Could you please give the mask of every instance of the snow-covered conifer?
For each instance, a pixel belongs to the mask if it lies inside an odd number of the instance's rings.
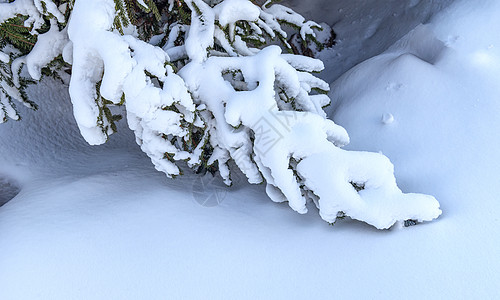
[[[259,6],[247,0],[16,0],[0,2],[0,28],[4,39],[0,45],[0,90],[2,119],[18,118],[12,99],[34,106],[23,93],[26,82],[19,74],[23,65],[33,79],[40,80],[44,69],[55,60],[71,65],[70,94],[76,120],[83,137],[91,144],[103,144],[116,129],[114,123],[119,117],[111,113],[110,106],[123,106],[129,127],[134,131],[137,142],[152,161],[156,168],[170,177],[180,175],[179,161],[186,161],[188,166],[200,170],[217,170],[226,184],[231,185],[231,165],[235,165],[251,183],[265,182],[268,196],[275,202],[288,201],[291,208],[300,213],[307,212],[306,204],[310,199],[316,204],[323,219],[333,223],[339,217],[348,216],[368,223],[378,228],[388,228],[398,221],[411,220],[426,221],[434,219],[441,213],[438,202],[431,196],[402,193],[395,183],[392,163],[381,154],[343,151],[340,147],[350,142],[346,131],[327,118],[323,108],[331,101],[326,95],[329,85],[311,73],[323,70],[323,63],[316,59],[292,54],[284,24],[297,30],[296,38],[314,41],[319,26],[286,7],[269,1]],[[6,29],[13,25],[20,27],[23,35],[13,34]]]

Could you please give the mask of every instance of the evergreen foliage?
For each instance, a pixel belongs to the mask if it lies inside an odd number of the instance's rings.
[[[75,0],[32,0],[33,9],[23,10],[29,14],[22,14],[23,9],[8,19],[0,19],[0,50],[4,58],[0,63],[1,68],[0,79],[7,88],[0,87],[2,94],[1,106],[3,113],[2,122],[7,121],[8,117],[16,120],[20,118],[15,110],[15,106],[12,100],[17,99],[31,108],[36,108],[35,104],[27,99],[25,91],[27,84],[35,82],[17,75],[21,70],[19,65],[12,65],[15,59],[30,53],[37,41],[37,36],[48,31],[50,27],[49,19],[57,19],[59,28],[63,29],[66,25],[74,5]],[[128,29],[136,30],[140,40],[149,41],[157,46],[169,48],[183,47],[186,27],[190,25],[192,12],[190,7],[184,0],[148,0],[144,1],[130,0],[114,0],[116,13],[113,25],[115,30],[124,35]],[[265,23],[262,19],[257,22],[238,21],[235,25],[234,33],[244,42],[252,47],[261,47],[276,39],[291,53],[303,53],[304,48],[299,50],[286,40],[286,33],[277,25],[261,27]],[[244,49],[236,49],[231,38],[232,31],[229,27],[216,24],[224,37],[220,36],[210,51],[215,55],[224,53],[230,55],[247,55],[252,54]],[[62,60],[62,56],[58,56],[43,69],[43,75],[58,77],[58,71],[62,69],[69,70],[70,66]],[[312,34],[308,33],[303,40],[299,35],[293,35],[295,44],[297,38],[303,47],[309,48],[308,43],[312,42],[322,49],[323,45]],[[114,132],[109,128],[116,128],[113,119],[109,118],[105,114],[99,116],[99,124],[107,124],[102,126],[102,130],[109,133]],[[101,96],[97,88],[95,103],[99,103],[100,111],[110,111],[105,102],[100,100]],[[300,24],[295,24],[284,19],[275,18],[279,23],[300,30]],[[186,61],[182,56],[169,62],[174,67],[182,67]],[[267,1],[263,7],[269,7],[277,1]],[[53,11],[56,7],[64,17],[60,17]],[[207,1],[213,6],[223,1]],[[311,24],[311,28],[322,30],[317,24]],[[30,12],[36,13],[37,22],[33,22],[34,16]],[[287,13],[299,16],[294,12],[287,9]],[[263,4],[258,1],[251,1],[256,5]],[[14,3],[14,0],[9,0],[8,3]],[[7,62],[7,55],[11,56]],[[151,40],[155,35],[157,39]]]
[[[4,49],[3,48],[10,44],[17,49],[23,54],[28,54],[36,43],[36,37],[30,33],[31,29],[29,27],[23,26],[27,18],[26,16],[21,16],[19,17],[11,18],[0,24],[0,48]]]

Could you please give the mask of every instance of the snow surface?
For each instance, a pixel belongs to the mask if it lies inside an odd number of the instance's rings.
[[[20,194],[0,208],[0,299],[147,299],[184,298],[314,298],[496,298],[500,296],[496,284],[499,280],[497,195],[499,161],[496,152],[500,143],[496,137],[499,120],[499,80],[500,39],[492,28],[499,28],[500,4],[492,0],[470,1],[462,0],[435,16],[428,25],[418,27],[384,53],[357,66],[333,83],[331,95],[336,102],[330,111],[333,119],[348,130],[351,137],[349,149],[381,151],[395,163],[396,178],[404,191],[431,193],[442,203],[443,215],[436,221],[407,228],[378,231],[360,222],[343,219],[332,227],[318,218],[315,211],[299,216],[285,205],[269,202],[262,186],[250,186],[241,180],[228,190],[219,190],[220,183],[206,178],[205,196],[217,195],[220,205],[210,208],[199,204],[199,176],[189,173],[173,181],[154,169],[148,158],[135,143],[133,134],[123,124],[107,144],[89,147],[79,134],[66,87],[47,79],[29,92],[40,107],[37,113],[21,108],[22,122],[8,122],[0,127],[0,180],[21,186]],[[431,1],[399,1],[407,12],[419,5],[430,15],[441,8]],[[426,21],[409,15],[393,21],[400,28],[414,29],[415,20]],[[358,5],[341,1],[326,8],[351,12]],[[390,47],[392,26],[379,28],[380,39]],[[362,10],[383,13],[389,8],[366,1]],[[355,55],[342,45],[339,49],[361,60],[376,53]],[[366,26],[353,24],[353,31],[364,32]],[[336,77],[336,70],[323,76]]]
[[[346,71],[359,63],[384,51],[420,23],[427,23],[434,13],[446,7],[455,0],[334,0],[316,0],[312,1],[294,0],[289,0],[285,2],[290,4],[293,9],[301,13],[306,17],[317,22],[324,22],[332,26],[337,35],[336,46],[322,52],[319,56],[326,64],[328,71],[323,73],[323,78],[329,82],[336,79]]]

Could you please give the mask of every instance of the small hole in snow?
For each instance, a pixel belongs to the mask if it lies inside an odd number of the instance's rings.
[[[364,183],[349,182],[351,183],[351,184],[357,192],[362,191],[360,190],[364,190],[365,186]]]
[[[10,180],[6,178],[2,177],[0,177],[0,207],[2,206],[12,199],[20,192],[20,188]]]

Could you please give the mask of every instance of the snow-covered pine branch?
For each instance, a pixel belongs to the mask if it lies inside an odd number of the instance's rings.
[[[230,159],[246,175],[250,183],[267,183],[266,192],[273,201],[287,202],[296,212],[305,213],[307,200],[314,201],[323,219],[333,223],[340,216],[346,215],[379,228],[388,228],[396,222],[410,219],[422,221],[432,220],[440,215],[439,203],[432,197],[418,194],[403,194],[397,186],[390,161],[381,154],[345,151],[339,148],[350,141],[344,129],[327,119],[323,109],[331,100],[324,94],[330,86],[310,73],[323,70],[322,61],[302,56],[283,53],[277,45],[261,48],[272,39],[277,39],[288,50],[287,34],[280,24],[287,24],[297,28],[302,38],[314,38],[313,28],[319,26],[285,7],[268,2],[260,7],[247,0],[147,0],[78,0],[74,1],[18,0],[10,3],[0,3],[0,19],[1,23],[20,14],[27,16],[25,24],[33,33],[44,25],[48,27],[38,38],[31,51],[12,60],[6,51],[11,45],[1,46],[0,61],[11,68],[1,75],[7,79],[8,87],[20,88],[18,70],[24,64],[32,78],[40,80],[42,68],[60,55],[73,67],[69,89],[76,121],[84,138],[91,144],[103,144],[115,130],[109,105],[124,105],[129,126],[135,133],[137,142],[159,170],[171,177],[181,174],[177,163],[184,160],[192,168],[217,168],[226,184],[231,185]],[[13,107],[4,105],[1,110],[13,117]],[[64,23],[71,14],[69,24]]]
[[[16,120],[20,119],[13,100],[17,100],[29,108],[36,109],[37,105],[28,99],[24,91],[29,80],[19,76],[23,64],[27,64],[29,73],[33,79],[37,80],[41,79],[41,69],[53,61],[60,53],[62,48],[67,42],[67,37],[64,31],[59,35],[58,23],[62,24],[66,23],[66,18],[53,0],[27,0],[5,1],[1,0],[0,5],[0,123],[6,122],[10,118]]]

